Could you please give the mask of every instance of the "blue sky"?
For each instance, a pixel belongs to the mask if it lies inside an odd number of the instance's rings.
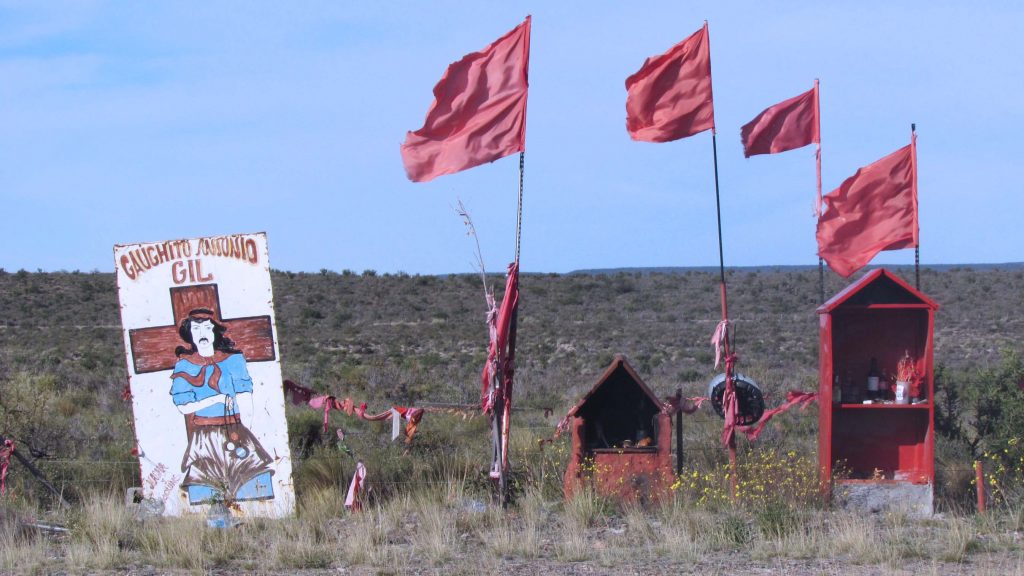
[[[112,245],[263,230],[269,234],[271,265],[278,269],[441,273],[473,271],[473,246],[453,208],[460,198],[475,218],[488,270],[501,272],[514,253],[518,161],[514,157],[419,185],[406,180],[398,149],[407,131],[421,127],[435,85],[449,63],[480,49],[533,14],[522,255],[524,272],[565,272],[580,268],[717,265],[711,133],[667,144],[632,143],[625,130],[625,80],[650,56],[663,52],[709,20],[726,265],[816,264],[813,148],[743,159],[738,129],[766,107],[821,83],[823,182],[826,194],[857,169],[909,143],[911,121],[918,126],[921,251],[923,264],[1023,261],[1024,170],[1018,139],[1024,128],[1023,5],[1013,2],[480,2],[120,3],[84,2],[0,3],[0,198],[5,216],[0,231],[0,267],[12,270],[113,270]],[[875,263],[912,263],[910,250],[880,254]]]

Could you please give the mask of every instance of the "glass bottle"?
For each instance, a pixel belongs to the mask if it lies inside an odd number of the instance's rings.
[[[879,401],[885,401],[894,400],[894,396],[892,394],[892,387],[888,376],[884,370],[879,382]]]
[[[879,400],[880,390],[879,385],[880,381],[880,377],[877,364],[877,359],[872,356],[869,371],[867,375],[867,399],[874,401]]]

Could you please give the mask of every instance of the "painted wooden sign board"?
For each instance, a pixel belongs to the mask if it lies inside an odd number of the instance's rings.
[[[259,233],[115,246],[114,251],[120,307],[144,497],[163,501],[165,515],[205,512],[209,504],[221,500],[238,503],[235,509],[242,515],[280,517],[294,512],[294,497],[266,236]]]

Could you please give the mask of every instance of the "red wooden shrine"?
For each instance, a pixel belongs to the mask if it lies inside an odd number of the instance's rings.
[[[875,487],[896,486],[901,498],[916,497],[918,509],[930,514],[934,481],[934,317],[939,305],[888,270],[876,269],[854,282],[817,309],[820,329],[819,420],[819,457],[822,485],[827,497],[841,487],[863,491]],[[896,403],[891,392],[883,402],[866,403],[872,359],[876,360],[876,375],[893,385],[900,360],[910,356],[916,376],[917,394],[902,404]]]
[[[640,378],[622,355],[617,355],[593,387],[569,412],[573,449],[564,477],[564,492],[569,498],[586,482],[599,494],[623,501],[647,502],[659,500],[668,494],[673,480],[671,445],[671,419],[663,404]]]

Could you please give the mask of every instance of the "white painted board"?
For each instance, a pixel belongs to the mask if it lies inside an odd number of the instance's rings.
[[[161,499],[166,515],[206,511],[210,504],[221,499],[233,504],[238,515],[279,517],[294,513],[294,497],[266,234],[258,233],[114,246],[114,254],[119,298],[144,498]]]

